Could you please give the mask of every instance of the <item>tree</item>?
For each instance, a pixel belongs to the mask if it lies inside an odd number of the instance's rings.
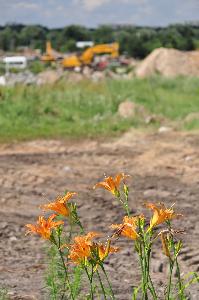
[[[76,25],[70,25],[72,26],[68,26],[62,29],[62,35],[65,40],[72,40],[70,39],[77,41],[86,41],[91,39],[90,31],[86,28],[82,26]]]
[[[39,25],[33,25],[35,26],[30,25],[32,26],[27,26],[22,29],[19,36],[20,42],[22,46],[28,46],[34,48],[41,48],[43,49],[45,47],[44,42],[46,39],[47,29]]]
[[[109,43],[114,42],[114,31],[112,27],[107,25],[103,25],[101,26],[95,30],[93,34],[94,38],[94,41],[97,43]]]

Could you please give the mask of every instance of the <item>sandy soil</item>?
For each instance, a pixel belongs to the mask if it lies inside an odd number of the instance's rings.
[[[176,209],[183,214],[184,218],[175,222],[177,229],[186,229],[186,234],[180,237],[184,240],[184,246],[180,259],[182,266],[182,272],[199,271],[199,252],[198,248],[199,228],[199,204],[198,200],[199,190],[199,135],[195,133],[185,133],[173,132],[161,134],[153,133],[142,133],[132,130],[116,140],[99,142],[99,141],[68,142],[60,141],[35,141],[17,144],[0,145],[0,235],[1,239],[0,248],[0,285],[8,288],[11,299],[48,299],[45,295],[43,276],[46,267],[45,262],[43,248],[44,243],[36,236],[29,237],[25,236],[24,224],[34,222],[39,213],[38,205],[52,199],[67,189],[79,192],[78,200],[79,210],[85,227],[89,230],[101,231],[107,233],[108,226],[113,223],[120,223],[123,213],[119,206],[106,191],[100,189],[93,191],[92,186],[102,178],[104,173],[113,175],[118,172],[124,171],[132,176],[129,182],[131,191],[130,198],[130,206],[133,213],[137,214],[144,210],[143,201],[162,201],[169,206],[175,202]],[[132,285],[139,281],[139,273],[136,256],[131,250],[131,244],[128,240],[122,239],[117,243],[122,247],[120,255],[113,255],[106,265],[108,272],[112,272],[112,281],[118,300],[129,300]],[[152,269],[154,281],[158,284],[161,294],[164,288],[163,281],[167,272],[166,261],[159,246],[152,253],[153,260]],[[189,299],[199,299],[199,286],[195,285],[191,290]]]

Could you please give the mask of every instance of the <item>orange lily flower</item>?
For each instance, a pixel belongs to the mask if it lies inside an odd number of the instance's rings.
[[[57,227],[65,223],[62,221],[53,221],[53,219],[57,216],[54,214],[53,213],[46,221],[43,216],[39,216],[37,223],[37,225],[27,224],[26,226],[29,230],[28,229],[27,234],[31,233],[35,233],[41,235],[42,238],[46,239],[50,239],[51,235],[51,231],[52,229]]]
[[[97,236],[99,236],[99,234],[95,232],[89,232],[87,235],[83,236],[78,236],[74,238],[74,243],[68,247],[70,247],[70,253],[68,257],[75,263],[79,264],[87,258],[91,257],[91,248],[93,245],[92,239]]]
[[[75,263],[78,264],[85,263],[86,258],[87,259],[93,259],[94,262],[96,259],[96,269],[98,264],[97,259],[98,259],[102,262],[108,255],[109,253],[113,253],[117,252],[119,248],[117,247],[111,247],[110,245],[111,241],[109,240],[105,246],[101,243],[95,243],[91,240],[95,237],[100,236],[100,234],[95,232],[89,232],[87,235],[83,236],[78,236],[74,238],[74,243],[68,247],[71,249],[68,257]],[[97,253],[97,258],[96,256]]]
[[[64,216],[68,216],[70,212],[68,208],[66,207],[66,203],[72,196],[76,195],[76,193],[68,192],[65,196],[61,197],[58,197],[54,202],[40,206],[44,211],[50,210],[54,211],[59,214]]]
[[[176,214],[173,209],[171,206],[171,208],[167,208],[162,204],[160,203],[159,207],[156,205],[152,203],[148,203],[147,202],[146,207],[151,209],[155,212],[154,213],[152,217],[150,222],[150,226],[148,230],[151,230],[153,227],[165,222],[166,221],[170,220],[174,218],[177,218],[183,215],[179,214]]]
[[[125,180],[130,175],[125,175],[124,173],[120,173],[116,175],[115,178],[111,177],[112,176],[106,177],[105,177],[104,181],[97,183],[94,187],[94,189],[98,187],[101,187],[111,192],[113,195],[118,196],[119,192],[119,188],[121,181],[121,180]]]
[[[100,243],[96,244],[95,245],[96,249],[97,248],[100,261],[104,261],[104,260],[109,254],[110,253],[115,253],[119,251],[119,248],[118,247],[114,247],[110,246],[110,239],[107,244],[108,245],[104,245]]]
[[[139,236],[136,230],[138,223],[138,219],[141,217],[131,217],[125,216],[122,224],[112,224],[111,227],[112,229],[116,229],[117,230],[113,237],[121,235],[125,236],[131,239],[136,240]]]

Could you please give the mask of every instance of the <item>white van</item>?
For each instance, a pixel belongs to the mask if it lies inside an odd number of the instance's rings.
[[[7,57],[3,58],[3,62],[5,63],[6,70],[7,72],[10,68],[25,69],[27,66],[27,58],[24,56],[9,56],[11,57]]]

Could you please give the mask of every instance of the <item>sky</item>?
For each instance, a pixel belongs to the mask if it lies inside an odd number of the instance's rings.
[[[0,25],[4,25],[8,23],[39,24],[52,28],[62,27],[71,24],[77,24],[84,25],[88,27],[95,27],[102,24],[126,24],[156,26],[165,26],[169,24],[195,21],[199,22],[199,0],[0,0]]]

